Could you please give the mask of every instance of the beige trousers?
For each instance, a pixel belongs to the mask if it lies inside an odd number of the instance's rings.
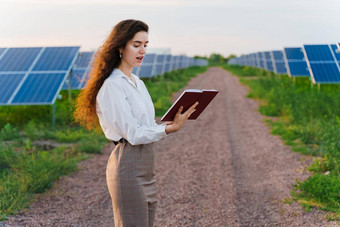
[[[117,144],[111,154],[107,164],[106,173],[106,178],[109,191],[112,201],[114,219],[115,227],[130,227],[134,226],[143,227],[152,227],[154,222],[157,203],[157,196],[156,183],[154,171],[154,158],[153,143],[133,146],[127,142]]]

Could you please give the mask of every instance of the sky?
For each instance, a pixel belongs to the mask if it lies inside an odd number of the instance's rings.
[[[95,51],[105,40],[115,24],[124,19],[140,19],[149,25],[149,48],[171,48],[171,54],[184,54],[188,56],[208,56],[213,53],[221,54],[226,57],[232,54],[238,55],[261,51],[281,50],[285,47],[300,47],[304,44],[320,44],[340,42],[340,0],[166,0],[55,0],[0,0],[0,47],[53,46],[81,46],[81,51]]]

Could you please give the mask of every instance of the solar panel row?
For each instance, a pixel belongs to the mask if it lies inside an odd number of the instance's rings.
[[[229,60],[229,64],[235,64],[255,67],[265,69],[269,71],[273,71],[278,74],[288,73],[289,77],[308,77],[310,76],[313,83],[340,83],[340,54],[339,50],[340,48],[339,43],[335,44],[309,45],[303,45],[303,47],[284,48],[283,51],[279,50],[254,53],[235,58]]]
[[[32,47],[10,48],[0,48],[0,85],[2,88],[0,91],[0,105],[35,105],[54,104],[60,89],[79,89],[83,88],[88,78],[88,74],[92,64],[94,52],[79,52],[80,46],[74,46],[70,47]],[[184,56],[147,54],[144,59],[141,67],[133,69],[133,73],[141,77],[153,77],[159,74],[180,68],[183,68],[194,65],[207,65],[207,60],[198,60]]]
[[[150,54],[146,54],[143,60],[141,67],[135,68],[133,69],[133,73],[142,78],[150,77],[154,77],[163,73],[183,68],[186,68],[195,65],[204,66],[202,65],[207,65],[207,60],[197,59],[185,56],[163,55]]]

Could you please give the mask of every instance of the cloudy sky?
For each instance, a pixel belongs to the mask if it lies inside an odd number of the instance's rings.
[[[124,19],[137,19],[142,20],[148,24],[150,28],[149,34],[150,48],[171,48],[172,54],[201,55],[209,55],[213,53],[219,53],[227,56],[232,53],[237,55],[260,51],[280,49],[308,44],[333,43],[340,41],[340,0],[214,0],[58,0],[0,0],[0,47],[33,46],[61,46],[80,45],[82,51],[95,50],[101,45],[115,24]]]

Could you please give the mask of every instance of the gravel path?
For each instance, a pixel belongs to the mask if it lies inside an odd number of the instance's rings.
[[[190,121],[177,133],[168,135],[166,139],[156,143],[156,171],[159,200],[155,223],[157,227],[171,226],[338,226],[336,222],[327,222],[324,218],[325,213],[317,210],[306,212],[297,204],[283,204],[283,200],[290,196],[290,191],[296,179],[306,179],[309,174],[303,170],[311,162],[310,158],[290,151],[288,146],[283,145],[279,137],[271,135],[269,129],[263,122],[264,117],[257,112],[258,103],[245,97],[249,91],[247,87],[240,84],[238,78],[219,68],[211,68],[206,72],[191,80],[186,88],[216,89],[221,91],[204,113],[195,121]],[[62,177],[49,192],[38,196],[28,209],[0,224],[6,226],[113,226],[112,207],[105,180],[105,169],[107,160],[114,145],[109,143],[103,150],[103,155],[98,155],[79,164],[79,171],[69,176]],[[178,98],[179,92],[173,96]]]

